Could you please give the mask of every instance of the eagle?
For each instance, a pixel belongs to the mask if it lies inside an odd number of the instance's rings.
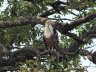
[[[45,45],[48,50],[58,50],[58,45],[59,43],[58,38],[58,34],[55,27],[53,27],[50,21],[46,21],[44,29],[44,33],[43,38]]]

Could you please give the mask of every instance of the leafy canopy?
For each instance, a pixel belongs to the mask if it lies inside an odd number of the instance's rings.
[[[7,2],[7,6],[0,14],[0,21],[6,21],[10,20],[13,21],[20,16],[40,16],[52,19],[57,21],[58,22],[63,23],[69,22],[69,23],[75,20],[86,16],[87,15],[94,13],[96,13],[96,2],[93,0],[61,0],[66,4],[60,4],[61,8],[59,7],[58,6],[59,14],[53,6],[52,8],[52,3],[56,2],[56,0],[0,0],[0,5],[2,8],[3,3]],[[10,51],[11,50],[18,47],[21,48],[25,46],[30,46],[34,48],[40,47],[44,47],[43,36],[43,30],[44,26],[39,24],[38,24],[35,26],[31,25],[33,24],[27,24],[29,25],[22,26],[18,26],[10,28],[0,28],[0,43],[7,47]],[[54,61],[56,57],[47,55],[46,59],[47,57],[48,62],[42,62],[38,60],[40,59],[34,60],[28,60],[25,62],[20,62],[19,64],[20,68],[20,72],[27,72],[29,67],[31,71],[32,72],[71,72],[72,70],[76,72],[85,72],[86,68],[82,67],[80,63],[80,57],[77,53],[77,55],[71,58],[70,57],[67,61],[65,60],[60,61],[62,62]],[[75,33],[79,36],[85,32],[87,31],[94,26],[96,26],[96,19],[93,20],[77,27],[72,31],[74,32],[75,30]],[[59,46],[63,48],[68,48],[73,41],[74,43],[74,40],[66,35],[60,34],[59,40],[60,42]],[[69,17],[73,16],[73,18],[71,19],[65,19]],[[89,40],[88,44],[92,43],[92,40]],[[84,45],[81,45],[81,48],[84,48]],[[52,13],[53,11],[53,15]]]

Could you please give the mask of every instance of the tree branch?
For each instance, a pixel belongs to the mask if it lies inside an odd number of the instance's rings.
[[[36,25],[36,24],[44,24],[46,20],[46,21],[49,20],[49,23],[51,23],[52,25],[56,25],[57,30],[61,31],[61,33],[67,32],[75,28],[76,27],[83,24],[83,23],[89,22],[89,21],[93,20],[94,18],[96,18],[96,13],[94,13],[87,16],[86,17],[81,18],[70,23],[69,25],[68,23],[59,23],[46,18],[42,18],[42,17],[36,17],[36,16],[25,16],[25,17],[22,16],[13,21],[0,21],[0,28],[10,28],[10,27],[15,27],[15,26],[24,26],[24,25],[32,24],[33,22]],[[62,29],[63,29],[63,30]],[[61,30],[62,30],[62,31]]]
[[[92,13],[94,14],[87,15],[87,16],[76,20],[68,24],[60,23],[56,23],[58,31],[59,29],[61,33],[65,33],[72,30],[76,27],[90,21],[94,19],[95,17],[96,19],[96,13]],[[61,32],[61,30],[62,30],[62,31]]]
[[[13,21],[0,21],[0,28],[10,28],[10,27],[15,27],[15,26],[24,26],[24,25],[32,24],[34,27],[36,24],[45,24],[47,20],[49,24],[51,24],[56,27],[55,27],[59,32],[63,34],[67,34],[68,35],[68,31],[69,31],[75,28],[76,27],[83,24],[83,23],[91,21],[92,19],[96,18],[96,13],[94,13],[87,16],[86,17],[81,18],[70,23],[70,24],[68,24],[66,23],[65,25],[64,23],[59,23],[46,18],[48,18],[36,17],[36,16],[25,16],[25,17],[22,16]],[[77,41],[79,41],[80,39],[77,37],[78,40]],[[70,37],[72,37],[72,35],[69,35]],[[75,36],[76,37],[76,36]],[[73,38],[74,39],[74,38]],[[76,39],[76,38],[75,39]]]

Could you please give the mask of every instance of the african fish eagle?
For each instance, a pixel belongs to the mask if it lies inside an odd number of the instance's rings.
[[[56,27],[53,27],[51,23],[49,22],[51,21],[46,21],[44,29],[44,36],[43,37],[45,45],[48,50],[50,49],[51,50],[55,50],[53,49],[57,50],[58,48],[59,41],[58,40],[58,34],[55,28]]]

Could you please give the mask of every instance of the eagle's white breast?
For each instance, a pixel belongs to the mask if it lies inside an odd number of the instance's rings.
[[[51,38],[50,37],[53,33],[53,28],[51,24],[45,24],[44,32],[44,36],[47,38]]]

